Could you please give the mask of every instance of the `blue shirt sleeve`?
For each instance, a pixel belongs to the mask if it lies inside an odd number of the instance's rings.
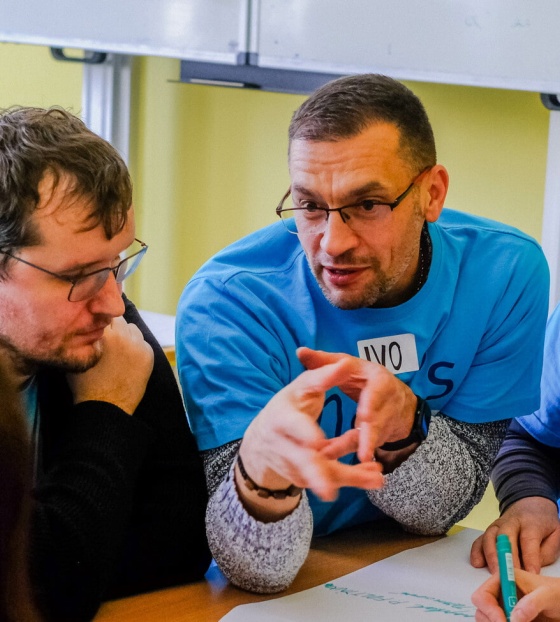
[[[201,451],[242,438],[248,425],[270,399],[303,370],[295,355],[297,344],[286,323],[275,317],[270,308],[257,294],[240,283],[234,287],[245,287],[241,297],[218,279],[203,278],[191,280],[179,301],[177,317],[177,367],[185,399],[189,419]]]
[[[520,417],[518,421],[522,427],[541,443],[554,447],[560,448],[560,356],[559,352],[560,342],[560,305],[558,305],[550,317],[547,326],[545,339],[543,367],[541,381],[541,399],[539,409],[531,415]]]

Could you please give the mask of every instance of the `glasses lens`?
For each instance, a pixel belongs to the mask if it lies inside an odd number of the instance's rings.
[[[134,272],[137,268],[141,260],[147,251],[147,247],[143,247],[140,251],[122,260],[116,269],[115,276],[117,283],[121,283]]]
[[[142,258],[145,254],[148,246],[144,246],[141,250],[125,258],[114,268],[109,268],[97,271],[77,280],[72,287],[68,299],[72,302],[76,302],[85,300],[93,296],[103,288],[111,272],[114,274],[117,284],[121,283],[136,270]]]
[[[106,282],[112,270],[108,268],[86,276],[76,281],[74,285],[72,286],[69,297],[69,301],[73,302],[77,302],[85,300],[95,295],[98,291],[102,289]]]
[[[295,210],[288,209],[280,211],[280,215],[281,219],[285,227],[290,233],[294,234],[298,233],[295,216],[296,214]]]

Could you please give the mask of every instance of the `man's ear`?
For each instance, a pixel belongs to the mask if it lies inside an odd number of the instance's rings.
[[[435,222],[439,217],[443,208],[449,184],[449,176],[445,167],[441,165],[435,165],[427,174],[425,179],[422,184],[422,190],[428,194],[428,198],[424,208],[424,217],[429,222]]]

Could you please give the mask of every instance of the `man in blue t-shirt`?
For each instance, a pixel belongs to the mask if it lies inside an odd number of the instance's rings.
[[[211,497],[207,514],[207,530],[212,551],[222,570],[237,586],[260,592],[279,591],[289,584],[306,557],[312,533],[322,534],[389,515],[411,531],[428,534],[441,533],[467,514],[484,492],[492,463],[512,417],[529,413],[537,407],[548,292],[548,268],[536,241],[509,226],[443,209],[448,183],[447,170],[437,162],[432,128],[420,100],[404,85],[381,75],[343,77],[319,89],[295,113],[289,129],[290,188],[275,211],[282,221],[250,235],[222,251],[201,268],[187,286],[179,304],[177,330],[178,367],[191,422],[204,458]]]

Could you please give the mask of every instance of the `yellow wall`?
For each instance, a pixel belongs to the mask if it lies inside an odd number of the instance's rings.
[[[80,63],[63,63],[55,61],[51,56],[48,48],[34,46],[0,43],[0,109],[16,105],[36,106],[45,107],[57,104],[69,109],[78,115],[81,109],[82,69]]]
[[[149,243],[150,250],[141,270],[132,278],[127,290],[139,307],[172,314],[185,282],[208,257],[235,239],[274,220],[274,207],[289,184],[286,166],[287,128],[292,113],[305,97],[300,96],[179,84],[179,61],[160,58],[139,58],[134,62],[130,165],[135,187],[139,237]],[[512,223],[540,240],[549,114],[535,93],[419,83],[408,83],[425,104],[433,123],[441,163],[446,165],[452,175],[448,206]],[[81,65],[54,61],[46,48],[0,43],[0,107],[16,104],[48,106],[58,104],[80,113]],[[498,512],[491,491],[464,524],[481,528]]]

